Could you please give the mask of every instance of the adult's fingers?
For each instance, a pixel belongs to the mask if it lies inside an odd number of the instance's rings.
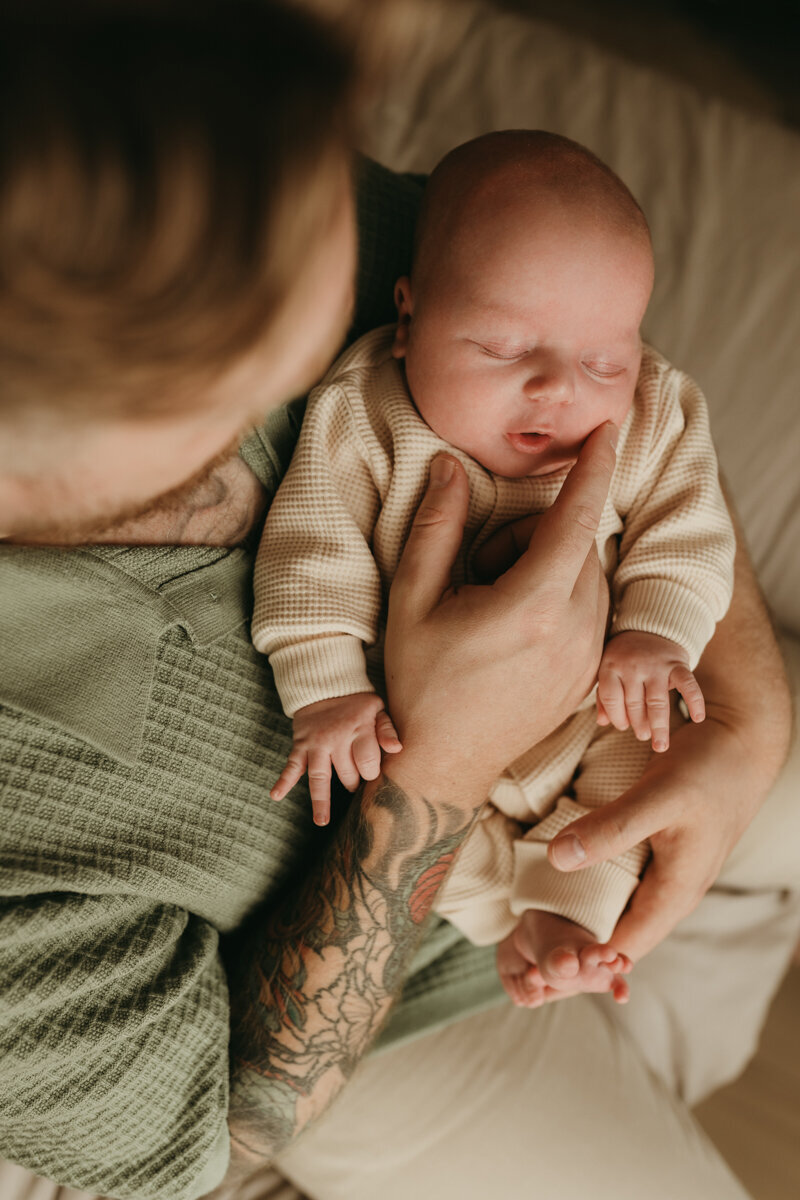
[[[535,513],[511,522],[495,531],[484,544],[480,546],[474,557],[474,568],[481,582],[492,582],[501,574],[509,569],[527,549],[531,538],[541,518],[541,514]]]
[[[562,871],[584,868],[618,856],[671,825],[681,814],[679,804],[673,792],[671,800],[664,800],[656,794],[651,795],[645,805],[640,792],[635,787],[618,799],[593,811],[567,826],[548,845],[548,856],[553,865]]]
[[[667,936],[679,921],[692,912],[704,895],[705,887],[696,886],[683,872],[671,871],[655,858],[647,867],[631,899],[630,905],[619,921],[612,936],[614,945],[635,962],[645,956]]]
[[[616,427],[608,422],[592,432],[586,441],[555,502],[541,517],[531,539],[529,548],[504,577],[507,587],[512,583],[523,592],[528,588],[532,576],[544,576],[555,593],[566,599],[571,596],[588,554],[593,547],[615,464]]]
[[[452,566],[461,543],[468,505],[468,489],[466,475],[460,463],[450,455],[440,454],[432,462],[427,490],[415,516],[390,592],[390,606],[402,603],[405,614],[412,620],[424,617],[439,601],[444,591],[450,586]]]

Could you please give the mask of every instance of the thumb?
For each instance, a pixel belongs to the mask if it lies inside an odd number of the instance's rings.
[[[638,789],[631,789],[616,800],[583,816],[561,830],[548,846],[548,857],[552,865],[563,872],[587,867],[619,856],[651,837],[664,826],[656,806],[646,806],[642,804]]]
[[[422,617],[433,609],[450,586],[452,567],[462,540],[468,505],[468,486],[464,469],[456,459],[447,454],[438,454],[431,464],[428,486],[417,512],[391,587],[390,604],[401,603],[406,616],[412,619]]]

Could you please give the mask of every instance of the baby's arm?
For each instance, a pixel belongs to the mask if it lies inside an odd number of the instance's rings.
[[[401,746],[368,676],[364,648],[377,642],[382,601],[382,580],[371,549],[373,529],[380,510],[380,491],[374,474],[382,465],[380,445],[369,430],[358,395],[349,396],[336,382],[316,388],[310,397],[295,454],[267,515],[254,573],[255,602],[252,629],[255,648],[268,656],[283,709],[294,722],[293,746],[289,759],[270,795],[280,800],[308,770],[314,818],[321,826],[329,821],[330,776],[333,767],[344,786],[353,791],[361,778],[372,780],[378,776],[381,750],[396,752]]]
[[[624,730],[630,726],[639,740],[652,738],[653,750],[665,751],[669,743],[669,691],[675,688],[683,697],[691,720],[702,721],[705,714],[703,697],[692,671],[728,607],[732,590],[735,537],[719,484],[717,465],[704,398],[694,381],[646,352],[629,436],[619,460],[620,491],[630,501],[619,546],[619,558],[612,585],[614,608],[611,639],[606,647],[599,672],[598,721]]]
[[[600,725],[612,725],[621,731],[631,727],[637,739],[644,741],[651,739],[654,751],[663,752],[669,747],[670,702],[669,693],[674,689],[682,696],[692,721],[699,722],[705,718],[705,706],[702,691],[689,666],[689,655],[683,647],[668,639],[654,634],[630,631],[621,633],[611,638],[605,647],[598,674],[597,719]]]
[[[330,818],[330,783],[332,767],[344,786],[353,791],[360,779],[373,780],[380,774],[381,752],[398,753],[402,746],[381,698],[372,691],[322,700],[296,710],[293,720],[293,747],[285,767],[270,793],[272,800],[281,800],[307,771],[314,822],[318,825],[327,825]]]

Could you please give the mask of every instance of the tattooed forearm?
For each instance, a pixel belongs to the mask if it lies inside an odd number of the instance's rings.
[[[471,823],[471,813],[436,808],[423,799],[411,799],[385,776],[379,784],[367,786],[363,800],[353,802],[322,865],[269,916],[268,923],[237,939],[231,971],[233,1086],[230,1121],[236,1137],[254,1152],[269,1157],[295,1137],[306,1124],[324,1110],[346,1082],[387,1017],[436,894]]]

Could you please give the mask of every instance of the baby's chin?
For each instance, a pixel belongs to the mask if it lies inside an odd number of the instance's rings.
[[[577,454],[555,456],[549,461],[540,460],[535,464],[522,465],[518,467],[509,468],[508,464],[493,467],[489,464],[482,464],[495,475],[510,479],[537,478],[546,478],[552,476],[565,475],[577,461]]]

